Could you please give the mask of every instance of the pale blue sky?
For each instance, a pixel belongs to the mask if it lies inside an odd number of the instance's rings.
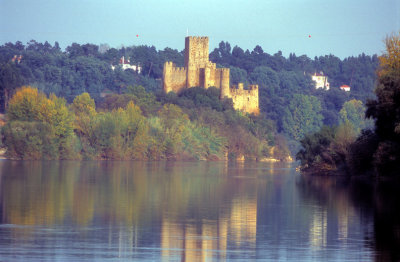
[[[292,51],[298,55],[305,54],[312,58],[317,55],[333,54],[342,58],[362,53],[371,54],[381,54],[384,49],[383,40],[387,34],[400,31],[400,0],[226,0],[204,0],[200,1],[156,0],[34,0],[0,0],[0,44],[18,41],[25,43],[32,39],[40,42],[49,41],[52,45],[57,40],[63,49],[74,42],[81,43],[107,43],[113,47],[145,44],[154,46],[158,49],[169,47],[180,50],[184,49],[184,38],[189,29],[189,35],[210,36],[210,52],[221,40],[228,41],[232,47],[236,45],[251,50],[258,44],[268,53],[273,54],[280,50],[286,58]]]

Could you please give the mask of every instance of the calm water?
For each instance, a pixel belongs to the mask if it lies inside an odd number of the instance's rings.
[[[0,161],[0,261],[122,261],[127,260],[150,261],[249,261],[253,260],[274,261],[395,261],[399,259],[400,241],[400,224],[398,188],[393,182],[370,185],[366,183],[344,181],[337,178],[304,178],[288,164],[201,162],[34,162]]]

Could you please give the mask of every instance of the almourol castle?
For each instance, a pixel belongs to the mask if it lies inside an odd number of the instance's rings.
[[[195,37],[189,36],[185,38],[185,56],[184,67],[176,67],[174,63],[170,62],[165,62],[163,72],[163,89],[166,94],[171,91],[178,93],[184,89],[198,86],[207,88],[214,86],[220,90],[220,99],[225,98],[231,98],[235,109],[241,111],[258,115],[259,113],[259,100],[258,85],[250,85],[245,90],[242,83],[230,86],[230,72],[229,68],[216,68],[216,64],[209,61],[209,41],[208,37]]]

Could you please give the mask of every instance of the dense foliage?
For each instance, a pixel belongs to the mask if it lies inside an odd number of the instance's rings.
[[[65,100],[52,94],[48,97],[34,88],[27,86],[18,89],[10,100],[7,112],[8,123],[3,127],[3,135],[8,157],[19,159],[185,159],[207,159],[214,160],[223,159],[228,155],[233,158],[276,158],[284,160],[289,157],[289,152],[284,141],[278,137],[275,144],[274,124],[259,117],[249,117],[233,109],[231,100],[219,101],[216,89],[193,88],[190,93],[183,93],[178,96],[170,94],[161,96],[156,99],[154,95],[145,91],[143,87],[128,88],[128,93],[119,95],[111,95],[104,100],[103,107],[96,108],[95,101],[86,92],[76,97],[71,104],[67,105]],[[147,112],[145,116],[141,108],[145,108]],[[139,106],[134,101],[140,101]]]
[[[198,88],[189,89],[181,94],[162,94],[161,87],[162,70],[165,61],[172,61],[178,66],[183,66],[185,52],[167,48],[158,51],[154,46],[138,46],[111,48],[107,45],[81,44],[74,43],[63,51],[58,44],[40,43],[33,40],[24,45],[20,42],[3,44],[0,48],[0,111],[6,111],[9,101],[19,87],[26,85],[34,87],[45,94],[65,98],[66,102],[72,103],[76,97],[86,92],[93,99],[96,106],[96,112],[105,113],[121,108],[125,109],[130,101],[140,108],[142,115],[148,119],[155,117],[162,106],[167,103],[179,106],[188,116],[190,120],[206,125],[218,127],[210,129],[223,134],[233,144],[236,138],[225,133],[230,129],[240,134],[242,129],[247,130],[258,139],[263,139],[264,155],[276,144],[280,144],[284,148],[289,147],[293,154],[299,147],[299,141],[311,132],[317,132],[322,125],[334,126],[343,123],[344,111],[340,113],[345,103],[354,99],[363,103],[369,98],[374,98],[375,71],[378,65],[378,57],[363,55],[343,59],[330,55],[312,58],[290,54],[288,58],[283,57],[281,52],[271,55],[264,52],[259,45],[251,51],[236,46],[231,49],[230,43],[222,42],[210,54],[210,60],[220,66],[229,67],[232,85],[239,82],[259,84],[261,117],[241,116],[232,112],[232,101],[228,100],[219,101],[218,90],[212,88],[205,90]],[[310,74],[323,71],[331,84],[331,90],[316,90]],[[123,56],[133,64],[141,67],[141,71],[125,70],[118,66],[119,60]],[[345,92],[337,88],[343,84],[348,84],[352,87],[351,92]],[[238,143],[236,153],[239,155],[246,151]],[[286,149],[280,152],[286,155]]]
[[[375,119],[375,133],[377,137],[378,143],[373,154],[373,159],[372,163],[374,168],[378,171],[378,174],[386,176],[395,175],[399,175],[400,151],[400,32],[396,35],[392,35],[386,39],[386,53],[380,59],[380,68],[378,72],[378,84],[375,91],[377,99],[368,102],[366,115],[371,118]],[[375,145],[373,142],[371,146]]]
[[[179,66],[183,66],[183,52],[168,48],[157,51],[155,47],[141,46],[123,47],[119,49],[111,48],[106,45],[97,46],[92,44],[79,45],[75,43],[67,47],[64,52],[60,49],[57,42],[52,46],[47,41],[43,44],[32,40],[26,46],[19,42],[6,44],[0,47],[0,89],[3,108],[17,87],[24,85],[32,85],[47,94],[53,93],[66,98],[71,103],[74,97],[84,92],[88,92],[96,101],[100,101],[100,93],[104,91],[120,94],[129,86],[135,86],[142,85],[148,91],[156,91],[161,89],[160,82],[164,61],[172,61]],[[358,99],[364,103],[369,98],[374,98],[375,71],[378,64],[377,56],[368,56],[363,54],[357,57],[350,57],[342,60],[332,55],[316,57],[311,59],[304,55],[300,56],[292,54],[287,58],[283,57],[281,52],[271,55],[264,52],[260,46],[256,46],[253,51],[244,50],[237,46],[232,49],[228,42],[220,42],[219,47],[210,52],[210,60],[220,65],[231,69],[231,81],[233,85],[239,82],[260,84],[260,103],[262,112],[270,119],[276,122],[279,133],[283,130],[283,113],[295,94],[312,95],[317,97],[321,103],[324,124],[331,125],[338,124],[338,113],[345,101],[352,99]],[[327,76],[331,84],[331,90],[327,91],[315,90],[310,74],[322,71]],[[140,74],[131,70],[111,69],[111,65],[116,65],[122,56],[129,57],[132,63],[143,67]],[[351,94],[341,91],[338,87],[343,84],[349,84],[352,88]],[[22,56],[20,63],[11,61],[15,55]]]
[[[328,137],[325,130],[306,136],[301,142],[303,148],[297,155],[297,159],[301,160],[304,169],[319,171],[339,170],[339,166],[348,170],[350,174],[369,174],[381,176],[395,176],[399,175],[400,150],[400,34],[391,36],[386,39],[386,53],[379,57],[380,65],[378,72],[378,82],[375,91],[377,99],[367,101],[366,111],[361,101],[353,100],[346,102],[340,112],[340,119],[341,125],[332,133]],[[364,111],[367,118],[375,119],[375,129],[370,131],[367,127],[372,125],[371,120],[365,120],[362,116]],[[320,137],[330,138],[321,140]]]
[[[0,47],[0,82],[2,106],[2,110],[17,88],[23,85],[32,85],[47,94],[53,93],[58,96],[65,97],[69,103],[80,93],[87,92],[98,101],[100,94],[105,91],[117,93],[121,93],[123,89],[129,86],[142,85],[146,86],[148,90],[156,90],[160,87],[154,77],[159,75],[151,72],[160,70],[164,61],[174,58],[163,51],[157,52],[154,47],[137,47],[134,52],[131,48],[122,48],[118,50],[113,48],[100,53],[98,46],[91,44],[80,45],[75,43],[66,48],[65,53],[60,49],[57,42],[52,46],[47,41],[43,44],[32,40],[25,47],[20,41],[14,44],[8,43]],[[117,66],[113,71],[110,65],[117,65],[121,56],[134,55],[135,64],[142,66],[143,75],[130,70],[123,70]],[[155,57],[155,61],[162,60],[156,65],[147,64]],[[13,61],[14,56],[22,56],[20,60]],[[165,53],[165,58],[161,56]]]

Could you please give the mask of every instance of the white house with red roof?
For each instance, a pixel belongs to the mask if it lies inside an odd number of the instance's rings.
[[[347,85],[344,85],[340,86],[340,89],[347,92],[350,92],[351,88],[351,87]]]
[[[124,70],[130,69],[136,72],[140,73],[142,68],[138,65],[132,65],[131,66],[130,61],[128,57],[126,60],[124,56],[122,56],[119,61],[118,65],[116,65],[120,67]],[[116,66],[111,65],[112,70],[115,70]]]

